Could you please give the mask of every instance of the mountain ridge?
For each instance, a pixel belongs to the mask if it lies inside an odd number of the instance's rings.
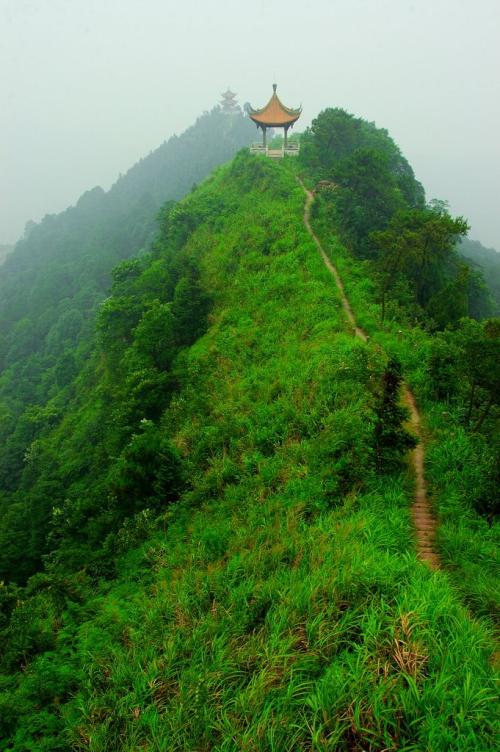
[[[426,207],[407,169],[398,183],[398,156],[384,139],[380,155],[372,151],[383,136],[370,132],[360,152],[355,133],[364,128],[339,112],[327,114],[305,138],[302,161],[277,164],[242,153],[215,172],[182,201],[161,210],[159,232],[148,251],[115,267],[112,293],[100,307],[96,335],[84,368],[74,374],[63,359],[58,362],[58,385],[45,404],[27,409],[17,440],[23,448],[19,484],[2,493],[1,567],[8,576],[0,588],[1,630],[0,728],[4,750],[115,749],[296,749],[417,748],[483,750],[494,745],[493,691],[494,548],[498,527],[489,515],[494,484],[487,444],[493,447],[496,407],[488,407],[492,384],[485,378],[496,343],[494,324],[468,320],[465,329],[451,310],[452,329],[437,329],[429,313],[448,314],[439,293],[462,280],[450,243],[464,225]],[[441,290],[409,295],[406,275],[389,287],[383,322],[375,243],[392,237],[395,215],[400,222],[443,233]],[[430,458],[426,470],[439,522],[437,543],[445,571],[434,574],[418,560],[410,509],[414,488],[406,457],[412,442],[399,398],[403,374],[422,404]],[[296,180],[297,169],[308,187],[316,184],[318,164],[341,188],[317,194],[310,225],[337,268],[367,342],[354,338],[329,274],[303,224],[304,195]],[[352,138],[348,155],[321,150],[339,124]],[[15,581],[19,563],[35,552],[35,575]],[[468,363],[479,380],[470,400]]]

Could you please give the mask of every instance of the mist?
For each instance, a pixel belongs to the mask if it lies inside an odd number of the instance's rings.
[[[153,0],[0,0],[0,93],[3,116],[0,121],[0,243],[11,244],[22,234],[25,223],[65,209],[87,189],[99,184],[106,189],[135,162],[165,140],[189,126],[201,112],[213,108],[228,85],[238,93],[238,102],[261,106],[269,99],[273,80],[285,105],[304,107],[297,129],[302,131],[324,107],[341,107],[388,129],[426,189],[427,197],[449,200],[451,212],[465,216],[471,224],[471,237],[500,249],[500,148],[497,129],[500,121],[500,54],[498,43],[500,8],[496,0],[454,2],[450,0],[314,0],[307,4],[275,2],[230,3]]]

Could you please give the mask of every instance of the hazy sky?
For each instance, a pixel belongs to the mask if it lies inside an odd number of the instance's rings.
[[[119,174],[174,133],[184,130],[203,111],[211,108],[228,85],[238,93],[240,102],[261,106],[268,100],[274,79],[285,105],[303,105],[302,128],[325,106],[339,106],[387,128],[413,166],[429,197],[449,199],[452,211],[467,216],[472,226],[471,236],[500,249],[500,0],[290,0],[286,3],[275,0],[218,0],[0,0],[0,243],[14,241],[22,232],[26,221],[67,208],[84,191],[98,184],[107,189]]]

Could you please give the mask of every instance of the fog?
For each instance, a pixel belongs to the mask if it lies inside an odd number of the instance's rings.
[[[471,236],[500,249],[500,44],[500,3],[496,0],[317,0],[306,2],[207,2],[160,0],[0,0],[0,244],[16,241],[27,222],[68,207],[85,190],[98,184],[107,189],[122,172],[174,133],[186,129],[202,111],[211,109],[228,85],[237,92],[239,101],[262,107],[269,97],[274,79],[285,105],[303,105],[303,114],[297,126],[300,131],[326,106],[338,106],[387,128],[413,166],[429,197],[447,199],[453,212],[467,216],[472,226]]]

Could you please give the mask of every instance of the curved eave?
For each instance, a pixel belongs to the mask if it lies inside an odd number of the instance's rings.
[[[258,125],[270,127],[282,127],[289,126],[296,122],[300,116],[303,108],[295,109],[284,106],[275,91],[266,106],[260,109],[251,108],[248,113],[250,118]]]
[[[254,115],[251,113],[249,113],[249,117],[258,125],[264,125],[268,127],[283,127],[289,125],[293,125],[299,118],[301,113],[300,112],[292,117],[280,119],[276,119],[272,120],[264,115]]]

